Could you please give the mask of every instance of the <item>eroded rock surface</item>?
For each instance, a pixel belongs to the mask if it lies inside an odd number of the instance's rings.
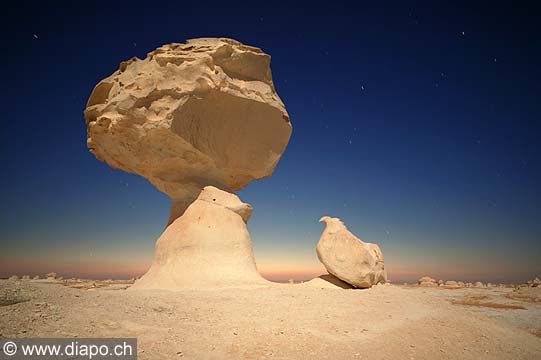
[[[323,264],[328,272],[341,280],[358,288],[368,288],[381,282],[386,283],[387,277],[382,252],[377,244],[367,243],[363,242],[349,231],[340,219],[325,216],[320,219],[320,222],[324,222],[326,226],[317,245],[317,254],[319,259]]]
[[[248,204],[241,202],[237,196],[207,185],[198,197],[186,210],[182,216],[178,218],[168,227],[157,241],[154,261],[147,273],[135,282],[131,289],[165,289],[169,290],[207,288],[232,287],[266,284],[266,280],[261,277],[256,268],[251,241],[246,224],[252,214],[252,207]]]
[[[274,87],[270,67],[270,57],[258,48],[244,45],[235,40],[222,38],[189,39],[186,44],[173,43],[165,45],[149,53],[144,60],[136,58],[121,63],[119,69],[96,85],[88,101],[85,116],[88,131],[87,144],[96,158],[118,169],[143,176],[173,200],[169,223],[181,215],[194,200],[204,186],[211,185],[229,191],[237,191],[248,185],[252,180],[270,177],[287,145],[292,129],[288,114]]]

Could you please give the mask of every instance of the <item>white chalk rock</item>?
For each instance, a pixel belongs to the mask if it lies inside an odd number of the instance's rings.
[[[368,288],[381,282],[385,283],[387,279],[384,263],[383,255],[378,245],[370,243],[365,243],[351,233],[340,219],[324,216],[319,221],[327,224],[317,245],[317,254],[319,259],[323,264],[328,272],[341,280],[358,288]]]
[[[447,288],[458,288],[460,287],[457,281],[451,280],[447,281],[446,281],[444,286]]]
[[[96,158],[115,168],[142,176],[173,200],[169,223],[181,215],[194,200],[204,186],[212,185],[228,191],[237,191],[248,185],[252,180],[270,177],[288,143],[292,130],[288,114],[274,87],[270,67],[270,57],[258,48],[244,45],[235,40],[223,38],[189,39],[186,44],[176,43],[165,45],[149,53],[144,60],[136,58],[121,63],[119,69],[96,85],[88,101],[85,113],[87,128],[87,144]]]
[[[437,281],[434,279],[428,276],[422,276],[418,281],[418,285],[421,286],[428,287],[439,286],[443,286],[444,284],[443,280]]]
[[[253,254],[251,241],[246,224],[252,213],[252,207],[248,204],[241,202],[237,196],[207,185],[198,197],[186,210],[183,215],[170,224],[157,241],[154,261],[147,273],[135,282],[131,289],[166,289],[171,290],[249,286],[267,284],[257,270]]]

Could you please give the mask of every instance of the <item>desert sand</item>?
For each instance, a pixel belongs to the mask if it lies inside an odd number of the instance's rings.
[[[0,280],[0,337],[137,337],[140,359],[460,359],[538,359],[541,353],[541,288],[465,288],[425,287],[414,285],[378,285],[368,289],[340,289],[320,279],[303,284],[272,284],[256,287],[172,291],[160,290],[125,291],[130,283],[110,281]]]

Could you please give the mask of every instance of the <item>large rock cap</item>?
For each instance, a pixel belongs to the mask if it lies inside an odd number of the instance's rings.
[[[246,225],[253,208],[248,204],[241,202],[237,196],[209,186],[203,189],[198,197],[186,210],[182,216],[178,218],[168,227],[157,241],[154,261],[147,273],[134,283],[132,289],[166,289],[171,290],[186,289],[230,287],[261,285],[267,283],[257,271],[252,249],[252,244]]]
[[[244,45],[235,40],[222,38],[189,39],[186,44],[176,43],[165,45],[149,53],[144,60],[136,58],[121,63],[119,69],[96,85],[88,101],[85,116],[88,132],[87,144],[94,156],[115,168],[142,176],[174,200],[169,223],[179,216],[197,196],[202,186],[211,185],[230,191],[240,190],[253,180],[270,176],[284,151],[291,135],[292,127],[287,112],[273,85],[270,67],[270,56],[257,48]]]
[[[326,268],[329,273],[344,281],[358,288],[367,288],[381,282],[385,283],[387,279],[383,256],[379,246],[375,244],[363,242],[349,231],[340,219],[325,216],[320,219],[320,222],[324,222],[326,226],[317,245],[317,254],[319,259]]]

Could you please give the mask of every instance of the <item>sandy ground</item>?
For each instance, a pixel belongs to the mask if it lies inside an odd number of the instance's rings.
[[[20,280],[0,280],[0,337],[138,337],[139,359],[175,359],[179,358],[202,359],[541,359],[541,288],[442,289],[413,286],[380,285],[368,290],[345,290],[306,284],[272,284],[262,288],[172,292],[164,291],[126,291],[127,283],[72,283]]]

